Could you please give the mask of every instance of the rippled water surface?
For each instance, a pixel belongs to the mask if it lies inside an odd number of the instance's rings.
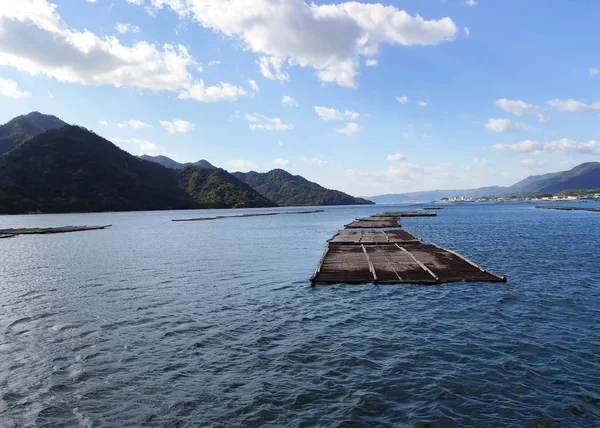
[[[173,223],[170,219],[228,213],[222,211],[82,214],[47,216],[0,217],[0,227],[114,224],[109,230],[44,236],[24,236],[0,241],[0,427],[233,426],[394,426],[446,427],[461,426],[598,427],[600,416],[600,213],[536,210],[532,204],[464,205],[447,206],[436,218],[404,218],[404,228],[427,240],[455,250],[491,270],[509,276],[508,284],[452,284],[431,287],[403,285],[311,286],[308,280],[333,232],[355,218],[392,208],[383,206],[325,208],[321,214],[232,219],[207,222]]]

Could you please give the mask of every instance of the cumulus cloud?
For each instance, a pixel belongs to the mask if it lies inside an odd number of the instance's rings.
[[[228,163],[238,170],[254,170],[258,169],[258,167],[256,163],[251,161],[245,160],[229,160]]]
[[[599,72],[600,71],[596,68],[590,67],[588,70],[590,78],[596,76]]]
[[[465,3],[466,5],[471,6],[475,6],[477,4],[476,0],[466,0]]]
[[[525,102],[520,100],[515,100],[499,99],[495,101],[495,105],[508,112],[515,115],[520,116],[537,113],[541,110],[540,106],[529,104]]]
[[[559,111],[578,112],[596,111],[600,111],[600,101],[590,104],[586,104],[582,102],[573,99],[563,100],[555,99],[547,102],[547,104]]]
[[[350,122],[349,124],[348,122],[344,128],[336,128],[333,130],[337,133],[342,134],[349,136],[353,135],[361,130],[361,128],[358,124]]]
[[[295,100],[291,97],[287,95],[284,95],[282,98],[282,104],[285,106],[289,106],[298,107],[298,105]]]
[[[310,158],[306,157],[301,157],[300,160],[301,160],[312,165],[320,167],[325,167],[327,166],[329,162],[315,157]]]
[[[579,142],[569,139],[564,138],[559,140],[548,142],[540,142],[529,140],[514,144],[497,144],[491,147],[494,150],[513,154],[524,153],[536,155],[552,153],[573,154],[600,154],[600,143],[594,139],[587,142]]]
[[[139,33],[140,29],[139,26],[127,23],[116,23],[118,24],[114,27],[119,33],[124,34],[128,32],[135,33]]]
[[[273,162],[274,165],[279,168],[284,168],[288,166],[291,162],[288,160],[281,158],[279,159],[274,159]]]
[[[505,119],[498,119],[490,118],[485,126],[487,128],[495,132],[503,133],[510,132],[529,131],[533,129],[526,124]]]
[[[109,140],[118,145],[124,144],[125,148],[132,147],[132,146],[137,147],[138,154],[153,154],[157,150],[157,146],[151,142],[135,138],[122,138],[116,137]]]
[[[204,102],[236,99],[245,94],[242,89],[223,83],[218,86],[205,87],[203,80],[195,81],[189,71],[198,65],[183,45],[159,45],[141,41],[129,46],[122,45],[116,37],[99,37],[87,30],[79,31],[69,28],[56,11],[56,6],[45,0],[20,0],[4,2],[0,10],[0,66],[8,66],[33,75],[45,75],[62,82],[90,85],[111,85],[117,87],[125,86],[156,91],[170,91],[179,94],[180,98],[191,98]]]
[[[258,85],[255,80],[250,79],[248,82],[254,92],[260,92],[260,89]]]
[[[339,110],[332,108],[328,108],[320,106],[314,106],[315,111],[321,120],[326,121],[334,121],[351,120],[355,120],[360,117],[360,114],[354,111],[348,110],[343,112]]]
[[[254,130],[281,131],[287,131],[293,129],[293,125],[289,124],[284,124],[280,118],[270,118],[264,115],[257,113],[250,114],[245,114],[246,119],[250,122],[249,129]]]
[[[160,123],[170,134],[181,133],[186,133],[194,130],[195,126],[191,123],[187,121],[179,119],[175,119],[172,121],[160,121]]]
[[[418,102],[418,105],[421,107],[426,107],[428,105],[427,102],[423,101],[419,101],[421,102]]]
[[[405,157],[405,156],[399,153],[395,153],[397,154],[389,154],[386,159],[389,161],[400,161],[406,158]]]
[[[99,121],[98,123],[103,126],[115,126],[121,129],[129,126],[135,129],[138,129],[147,127],[151,127],[152,126],[142,121],[135,119],[131,119],[123,122],[119,122]]]
[[[423,46],[434,45],[454,40],[457,33],[457,26],[450,17],[427,20],[418,15],[413,16],[393,6],[386,6],[380,3],[366,4],[353,1],[334,4],[318,4],[301,0],[230,0],[224,4],[222,0],[145,0],[144,5],[156,8],[167,6],[180,15],[182,19],[194,19],[202,26],[213,30],[231,39],[241,40],[245,48],[260,56],[258,63],[264,76],[271,79],[288,80],[284,67],[294,66],[309,67],[315,70],[317,77],[324,82],[333,82],[343,86],[353,87],[359,70],[361,56],[372,57],[379,53],[381,45]]]
[[[395,98],[399,103],[404,104],[408,103],[409,99],[405,96],[396,96]]]
[[[32,93],[25,91],[21,91],[18,87],[18,85],[16,81],[0,78],[0,94],[7,97],[14,98],[21,98],[30,97]]]
[[[378,65],[378,60],[374,59],[368,59],[365,61],[365,65],[368,67],[374,67]]]

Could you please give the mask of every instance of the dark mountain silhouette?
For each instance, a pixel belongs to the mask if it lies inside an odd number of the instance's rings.
[[[63,126],[62,128],[50,130],[26,141],[0,157],[0,213],[44,212],[48,213],[202,208],[213,208],[269,206],[275,205],[223,170],[207,170],[193,165],[182,170],[168,169],[158,164],[140,159],[122,150],[110,142],[84,128],[73,126]]]
[[[0,126],[0,155],[11,150],[19,144],[40,134],[48,130],[59,128],[67,124],[55,116],[42,114],[38,112],[33,112],[26,115],[22,115],[15,118],[5,124]]]
[[[590,162],[579,165],[568,171],[562,172],[540,181],[532,183],[524,187],[520,192],[524,194],[555,194],[567,190],[575,189],[582,190],[600,188],[600,162]]]
[[[168,168],[177,169],[181,169],[189,165],[200,166],[198,167],[209,169],[216,169],[216,167],[204,159],[194,163],[187,163],[183,164],[173,160],[165,156],[160,155],[156,156],[145,155],[141,155],[140,158],[149,161],[155,162],[160,164]]]
[[[330,190],[325,188],[298,175],[295,176],[281,169],[275,169],[266,173],[259,173],[252,171],[247,173],[237,172],[233,173],[234,176],[249,185],[264,196],[282,206],[306,206],[329,205],[343,205],[372,204],[373,202],[360,198],[357,198],[336,190]]]

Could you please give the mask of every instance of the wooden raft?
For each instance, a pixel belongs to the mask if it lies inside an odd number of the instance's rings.
[[[238,215],[223,216],[209,217],[191,218],[187,219],[174,219],[170,221],[174,222],[182,222],[205,221],[236,218],[260,217],[264,216],[287,215],[296,215],[307,214],[320,213],[325,211],[323,210],[310,210],[306,211],[299,211],[279,212],[257,213],[250,213]]]
[[[331,245],[351,245],[362,244],[366,245],[383,244],[394,244],[419,243],[420,239],[405,230],[390,230],[357,229],[353,230],[340,230],[327,242]]]
[[[430,217],[437,216],[437,213],[434,211],[400,211],[396,212],[387,212],[373,215],[370,217]]]
[[[490,272],[480,267],[456,253],[433,244],[396,244],[392,245],[329,245],[311,279],[312,283],[382,283],[387,284],[402,283],[425,284],[438,284],[452,282],[505,282],[506,278]]]
[[[583,211],[596,212],[600,212],[600,208],[596,208],[586,207],[588,208],[580,207],[575,207],[555,206],[536,206],[536,208],[541,209],[559,210],[570,211]]]
[[[372,216],[361,219],[358,219],[344,226],[349,229],[376,228],[389,228],[400,227],[399,218],[396,216],[385,216],[376,217]]]
[[[61,227],[39,228],[29,228],[7,229],[0,229],[0,235],[8,235],[12,236],[19,235],[46,234],[51,234],[64,233],[84,231],[101,230],[112,226],[110,224],[105,226],[69,226]]]

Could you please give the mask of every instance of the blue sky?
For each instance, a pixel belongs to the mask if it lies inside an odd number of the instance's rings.
[[[467,188],[491,185],[509,185],[529,175],[566,169],[599,158],[598,123],[600,116],[600,57],[598,53],[600,2],[552,2],[537,0],[411,0],[376,3],[276,0],[25,0],[0,7],[0,123],[34,110],[59,116],[65,121],[87,127],[134,154],[164,154],[182,162],[205,159],[228,170],[269,170],[279,166],[326,186],[360,196],[442,188]]]

